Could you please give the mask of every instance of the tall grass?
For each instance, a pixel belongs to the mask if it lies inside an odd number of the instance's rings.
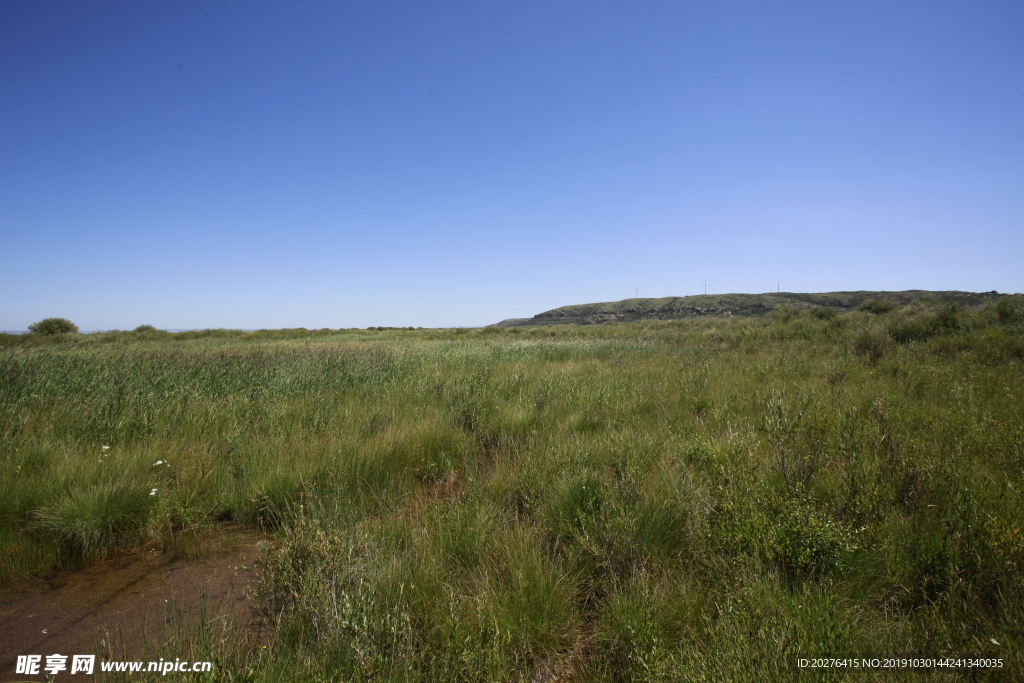
[[[840,315],[792,311],[755,320],[730,318],[620,325],[521,329],[220,332],[171,335],[150,330],[69,337],[63,341],[7,340],[0,354],[0,571],[5,579],[76,564],[143,538],[229,519],[273,530],[278,538],[254,596],[278,629],[271,648],[245,665],[252,680],[830,680],[844,680],[845,672],[798,671],[797,656],[978,655],[1004,658],[1004,670],[971,672],[981,680],[1001,680],[1021,666],[1024,598],[1024,411],[1024,316],[1013,298],[974,311],[920,303],[899,309],[876,306]],[[920,680],[921,672],[896,671],[893,679]],[[955,679],[968,674],[946,671],[926,675]]]

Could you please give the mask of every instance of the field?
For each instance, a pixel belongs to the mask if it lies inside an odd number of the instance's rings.
[[[196,634],[161,656],[214,660],[221,680],[646,681],[848,680],[850,671],[798,669],[797,657],[1001,657],[1003,669],[894,670],[865,674],[856,680],[1011,680],[1024,669],[1024,307],[1019,295],[968,310],[944,303],[866,306],[852,312],[779,310],[761,318],[707,318],[608,325],[438,330],[341,330],[0,336],[0,581],[72,569],[154,538],[168,538],[231,521],[273,533],[252,598],[275,628],[268,648],[245,648],[241,638]]]

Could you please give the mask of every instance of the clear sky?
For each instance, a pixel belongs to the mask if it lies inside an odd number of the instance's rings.
[[[690,2],[344,2],[284,1],[66,2],[0,0],[0,330],[18,330],[46,316],[68,317],[83,329],[260,327],[471,326],[531,315],[560,305],[625,299],[698,293],[706,278],[711,293],[880,289],[1024,290],[1024,1]]]

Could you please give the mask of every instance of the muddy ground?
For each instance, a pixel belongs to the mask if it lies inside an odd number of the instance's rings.
[[[186,655],[180,636],[206,623],[220,632],[225,619],[231,625],[233,638],[254,640],[249,647],[258,647],[269,635],[246,596],[250,580],[254,580],[259,564],[258,542],[266,538],[255,533],[224,527],[176,541],[174,547],[149,546],[141,550],[98,561],[83,568],[38,579],[27,579],[0,588],[0,682],[47,679],[44,675],[32,677],[14,673],[17,656],[36,654],[45,657],[54,653],[68,655],[68,672],[73,654],[97,654],[97,673],[100,660],[167,660]],[[70,676],[66,670],[56,680],[88,680],[84,675]]]

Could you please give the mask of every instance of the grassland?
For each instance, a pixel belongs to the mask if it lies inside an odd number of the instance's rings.
[[[716,318],[610,325],[447,330],[227,331],[0,337],[0,575],[5,581],[71,567],[140,542],[229,519],[270,530],[277,538],[253,597],[277,627],[271,648],[249,652],[206,634],[180,645],[198,659],[211,657],[224,680],[637,681],[848,680],[851,672],[798,670],[797,656],[979,656],[1003,658],[1003,670],[889,671],[866,680],[1013,680],[1024,668],[1024,305],[1017,296],[968,310],[936,302],[835,313],[832,309],[782,310],[760,318]]]

